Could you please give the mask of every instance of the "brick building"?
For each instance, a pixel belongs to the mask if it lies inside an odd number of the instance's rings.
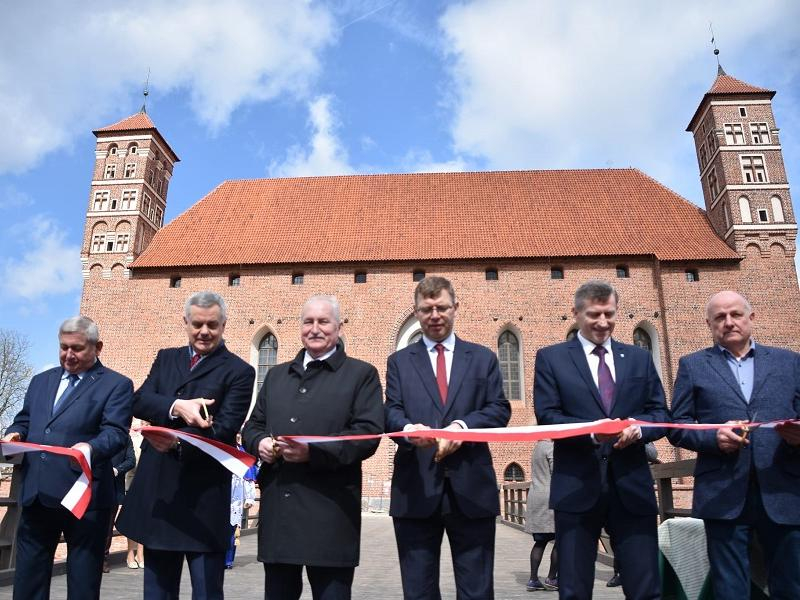
[[[194,291],[212,289],[223,294],[231,309],[225,337],[230,349],[259,368],[259,382],[270,365],[291,359],[299,348],[299,309],[311,293],[337,294],[342,304],[347,353],[375,364],[383,375],[388,354],[414,340],[419,329],[411,308],[415,280],[434,273],[452,279],[461,305],[455,328],[460,336],[498,350],[513,411],[512,426],[533,423],[531,382],[536,349],[563,340],[574,328],[570,312],[572,292],[586,278],[605,278],[619,287],[621,302],[615,338],[650,347],[669,395],[679,357],[708,344],[703,308],[709,295],[724,288],[739,289],[750,298],[759,313],[756,335],[761,342],[800,349],[800,295],[794,262],[796,225],[771,102],[774,92],[743,83],[720,70],[714,84],[701,101],[688,126],[695,139],[706,209],[702,210],[636,169],[623,169],[375,175],[226,181],[164,227],[163,222],[168,186],[177,156],[144,111],[97,131],[96,162],[91,185],[81,259],[85,280],[81,311],[98,321],[105,341],[104,361],[141,384],[158,348],[186,343],[180,316],[185,298]],[[388,494],[393,444],[386,441],[365,467],[365,493],[378,507]],[[528,477],[530,448],[527,444],[495,444],[493,450],[498,477]],[[667,461],[680,456],[666,443],[660,450]]]

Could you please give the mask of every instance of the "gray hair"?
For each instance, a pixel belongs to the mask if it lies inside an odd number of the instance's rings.
[[[307,299],[302,308],[300,317],[302,321],[306,309],[309,305],[315,302],[324,302],[329,304],[332,310],[334,319],[337,323],[341,322],[340,315],[340,306],[336,296],[332,295],[316,294]]]
[[[723,290],[712,295],[709,299],[706,304],[705,309],[706,318],[710,318],[709,310],[710,310],[712,302],[722,294],[734,294],[743,300],[745,309],[749,315],[753,312],[752,304],[740,293],[732,290]]]
[[[95,322],[89,318],[84,316],[75,316],[65,320],[61,325],[59,329],[59,337],[63,334],[78,333],[84,335],[89,343],[96,345],[99,340],[99,330]]]
[[[202,308],[210,308],[217,305],[220,309],[220,318],[224,324],[227,320],[227,307],[225,302],[221,295],[211,291],[201,291],[190,296],[185,303],[185,316],[188,321],[190,318],[190,310],[191,306],[196,306]]]
[[[576,311],[582,311],[588,301],[594,302],[601,301],[605,301],[612,296],[617,304],[619,300],[619,296],[615,288],[609,282],[602,280],[588,280],[577,289],[574,295],[574,307]]]

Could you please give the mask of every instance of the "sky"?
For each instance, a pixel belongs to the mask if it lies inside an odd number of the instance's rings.
[[[725,72],[748,83],[777,91],[774,107],[790,184],[800,184],[800,3],[790,0],[755,2],[749,0],[648,2],[639,1],[437,0],[225,0],[138,0],[134,3],[0,0],[0,328],[18,330],[30,340],[29,361],[37,371],[57,363],[57,328],[62,320],[78,312],[83,282],[79,258],[95,150],[93,131],[139,111],[149,72],[148,114],[180,158],[170,184],[165,221],[173,219],[226,179],[398,172],[636,167],[696,204],[703,205],[695,152],[686,125],[717,74],[710,23]]]

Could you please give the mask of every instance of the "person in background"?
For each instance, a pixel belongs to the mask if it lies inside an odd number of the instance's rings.
[[[541,440],[535,444],[531,459],[531,482],[526,505],[525,532],[532,534],[534,542],[530,555],[530,577],[526,587],[526,591],[558,590],[558,557],[557,548],[554,543],[550,556],[549,572],[543,583],[539,578],[538,571],[548,543],[555,540],[555,532],[554,513],[549,507],[550,486],[553,467],[553,440]]]
[[[241,527],[247,524],[243,522],[243,511],[250,508],[254,505],[255,497],[255,481],[258,470],[257,463],[248,469],[243,478],[232,474],[231,485],[231,517],[230,521],[232,529],[231,544],[226,554],[225,563],[226,569],[232,569],[239,540]],[[244,451],[240,432],[237,436],[237,449]]]
[[[143,568],[144,566],[143,546],[134,540],[127,538],[127,552],[126,563],[128,568],[132,569]],[[137,418],[133,418],[130,432],[135,458],[135,463],[138,465],[143,437],[138,428],[148,425],[148,423]],[[125,476],[125,493],[129,490],[136,472],[136,465],[134,468],[128,471]]]
[[[112,465],[114,477],[114,484],[117,502],[117,506],[112,512],[108,528],[103,567],[103,573],[110,573],[109,554],[113,535],[114,525],[116,518],[118,508],[123,503],[125,495],[125,480],[127,472],[135,467],[135,455],[133,445],[129,436],[125,447],[112,457]]]

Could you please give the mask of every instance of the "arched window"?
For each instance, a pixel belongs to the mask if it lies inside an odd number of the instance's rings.
[[[782,204],[781,198],[778,196],[771,196],[771,203],[774,221],[777,222],[784,222],[785,220]]]
[[[641,327],[637,327],[633,333],[633,341],[634,345],[652,352],[652,340],[650,335]]]
[[[413,313],[405,320],[397,335],[395,349],[399,350],[407,346],[420,340],[422,336],[422,332],[418,321]]]
[[[524,471],[519,464],[514,462],[508,465],[504,471],[503,480],[509,482],[520,482],[525,481]]]
[[[510,331],[504,331],[498,339],[498,357],[502,376],[505,395],[508,400],[521,400],[520,363],[520,359],[519,342],[516,336]]]
[[[746,196],[741,196],[739,199],[739,205],[741,217],[743,223],[752,223],[752,217],[750,205],[749,200]]]
[[[422,339],[423,335],[421,330],[418,330],[409,337],[408,340],[407,345],[410,345],[418,342]]]
[[[565,339],[568,341],[574,339],[577,335],[578,331],[578,327],[572,327],[567,333]]]
[[[258,347],[257,389],[260,389],[269,370],[277,364],[277,352],[278,346],[276,337],[272,333],[268,332],[261,340]]]

